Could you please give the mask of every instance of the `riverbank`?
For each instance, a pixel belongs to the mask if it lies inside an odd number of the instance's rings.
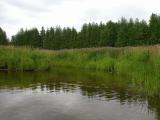
[[[144,74],[159,74],[160,72],[160,46],[156,45],[158,46],[138,47],[134,47],[112,48],[91,48],[81,49],[61,50],[57,51],[45,50],[36,49],[20,47],[5,47],[1,46],[0,49],[0,70],[13,71],[37,71],[50,70],[55,67],[70,67],[75,68],[88,69],[103,70],[111,73],[132,74],[134,73],[139,74],[139,73]]]

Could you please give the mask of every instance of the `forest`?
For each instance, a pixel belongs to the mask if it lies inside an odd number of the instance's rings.
[[[120,47],[129,46],[150,45],[159,44],[160,42],[160,15],[154,14],[152,14],[149,21],[147,22],[144,20],[134,19],[130,18],[129,20],[123,17],[117,22],[109,21],[106,23],[84,23],[80,31],[77,31],[74,27],[70,28],[71,27],[61,28],[60,26],[54,27],[49,28],[45,30],[43,26],[40,32],[37,28],[33,28],[28,30],[26,28],[25,30],[21,28],[19,32],[15,35],[12,36],[11,40],[8,40],[5,31],[0,28],[0,45],[8,45],[6,44],[17,46],[26,46],[34,48],[53,49],[53,50],[64,49],[82,48],[99,47]]]

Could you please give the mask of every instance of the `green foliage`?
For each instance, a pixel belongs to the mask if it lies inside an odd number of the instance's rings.
[[[12,36],[12,41],[13,45],[18,46],[27,46],[36,48],[40,48],[42,45],[42,43],[41,38],[37,29],[35,28],[34,28],[30,30],[25,30],[25,32],[22,28],[15,36]]]
[[[160,48],[155,46],[153,48],[151,47],[137,47],[115,48],[95,48],[87,49],[67,50],[53,51],[28,48],[1,47],[0,50],[0,69],[15,70],[22,70],[20,71],[27,70],[47,70],[51,69],[55,67],[70,67],[87,69],[104,70],[112,73],[131,74],[135,73],[152,74],[159,74],[160,72],[159,68],[160,64],[159,60],[160,56]]]
[[[42,52],[39,52],[39,50],[34,50],[30,48],[21,48],[5,47],[1,47],[0,50],[0,69],[10,70],[17,71],[29,70],[30,71],[42,70],[46,70],[50,68],[50,62],[48,58],[49,54],[46,54]]]
[[[122,17],[121,21],[115,22],[110,21],[105,24],[102,23],[98,24],[93,22],[93,23],[84,24],[79,32],[74,28],[62,28],[58,26],[56,27],[52,27],[45,30],[43,26],[39,33],[36,28],[34,28],[30,30],[25,30],[25,32],[22,28],[17,34],[13,36],[11,42],[16,46],[28,46],[36,48],[55,49],[55,50],[60,49],[84,48],[97,47],[102,47],[106,46],[115,47],[115,46],[120,47],[129,46],[146,45],[159,44],[160,42],[160,16],[155,14],[152,14],[150,18],[149,24],[147,24],[147,22],[143,20],[141,21],[137,19],[133,20],[132,18],[128,20]]]
[[[106,26],[102,32],[101,37],[103,38],[100,38],[104,40],[104,46],[109,46],[114,47],[117,39],[117,24],[116,24],[111,21],[109,21]]]
[[[0,45],[7,45],[8,43],[8,41],[5,31],[3,31],[0,27]]]
[[[149,23],[150,21],[149,25],[151,33],[151,44],[153,44],[160,43],[160,29],[159,31],[160,25],[160,16],[156,15],[157,14],[152,14]]]

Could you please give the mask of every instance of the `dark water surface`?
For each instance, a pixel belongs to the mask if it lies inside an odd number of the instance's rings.
[[[137,86],[131,79],[124,76],[119,76],[108,74],[104,72],[86,71],[71,69],[56,69],[52,72],[48,72],[24,73],[10,73],[0,72],[0,120],[158,120],[160,115],[160,101],[159,96],[153,95],[148,95],[144,92],[142,87]]]

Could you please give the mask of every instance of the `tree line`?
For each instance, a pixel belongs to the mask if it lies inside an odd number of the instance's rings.
[[[83,24],[83,25],[80,31],[78,31],[74,28],[62,28],[58,26],[54,28],[55,27],[52,27],[46,30],[45,30],[43,26],[42,28],[39,32],[37,28],[34,28],[29,30],[25,30],[21,29],[16,35],[12,36],[11,43],[9,44],[12,44],[16,46],[28,46],[36,48],[53,49],[65,49],[76,48],[97,47],[103,47],[107,46],[114,47],[133,46],[142,45],[148,45],[159,44],[160,42],[160,16],[156,14],[152,14],[148,23],[144,20],[141,20],[141,21],[137,19],[133,20],[132,18],[128,20],[124,18],[122,18],[117,22],[109,21],[106,23],[99,23],[101,24],[93,23]],[[0,44],[4,44],[6,39],[5,37],[6,37],[5,33],[1,28],[0,30]]]

